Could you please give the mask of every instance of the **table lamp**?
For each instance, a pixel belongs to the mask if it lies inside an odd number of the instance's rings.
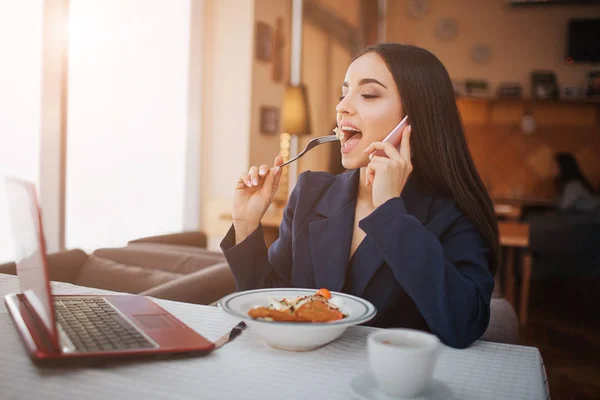
[[[300,136],[301,135],[310,135],[310,122],[307,90],[305,84],[299,84],[297,85],[288,85],[285,90],[284,95],[282,111],[282,132],[280,136],[280,152],[285,163],[290,157],[290,147],[292,135]],[[283,168],[279,188],[274,197],[274,201],[280,205],[285,204],[288,198],[289,168]]]

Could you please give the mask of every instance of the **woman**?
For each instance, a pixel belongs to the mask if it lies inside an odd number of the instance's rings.
[[[592,186],[581,172],[577,162],[571,153],[558,153],[555,157],[555,167],[554,172],[556,185],[559,195],[558,205],[561,210],[566,211],[588,212],[598,210],[600,210],[600,199],[594,195],[594,190]]]
[[[466,144],[450,78],[440,61],[425,49],[397,44],[379,44],[365,49],[355,57],[347,71],[340,101],[336,108],[338,125],[345,133],[341,149],[343,166],[350,171],[337,175],[307,171],[301,174],[285,209],[279,239],[266,251],[260,222],[278,185],[282,160],[277,156],[273,168],[253,166],[239,178],[233,201],[233,225],[221,245],[240,290],[268,287],[292,287],[325,288],[359,296],[373,302],[379,314],[369,324],[380,327],[406,327],[433,332],[447,345],[463,349],[480,337],[488,326],[498,249],[497,222],[490,199],[476,171]],[[380,141],[408,113],[410,125],[404,130],[400,150]],[[371,156],[375,150],[383,150],[387,156]]]

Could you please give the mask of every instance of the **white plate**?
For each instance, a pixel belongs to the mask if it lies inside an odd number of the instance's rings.
[[[226,312],[245,321],[251,329],[255,332],[271,346],[279,349],[297,351],[307,351],[316,349],[336,339],[350,326],[361,324],[371,320],[376,314],[376,309],[371,303],[358,297],[332,291],[332,297],[339,297],[343,302],[342,312],[348,316],[340,320],[322,323],[287,322],[255,320],[248,315],[248,311],[255,306],[268,306],[270,297],[279,298],[311,295],[316,293],[317,289],[277,288],[252,290],[234,293],[225,297],[219,302],[219,306]]]
[[[433,379],[430,387],[420,395],[412,397],[394,397],[380,390],[376,385],[374,378],[367,371],[352,378],[350,385],[351,390],[357,399],[364,400],[447,400],[454,399],[452,391],[447,385],[437,380]]]

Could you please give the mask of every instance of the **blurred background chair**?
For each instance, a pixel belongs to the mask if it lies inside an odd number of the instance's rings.
[[[519,334],[519,324],[515,310],[508,301],[501,296],[498,286],[496,286],[493,293],[490,308],[490,321],[488,327],[481,340],[509,344],[518,344]]]
[[[520,276],[522,291],[521,306],[521,317],[526,319],[529,301],[529,290],[532,278],[542,280],[550,278],[562,277],[569,278],[586,276],[593,277],[600,275],[600,213],[581,213],[553,211],[542,215],[533,215],[527,218],[530,228],[529,250],[532,258],[532,263],[521,265]]]

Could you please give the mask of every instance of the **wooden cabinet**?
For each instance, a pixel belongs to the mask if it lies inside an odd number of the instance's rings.
[[[538,197],[553,198],[555,191],[552,172],[555,154],[559,152],[570,152],[576,157],[583,172],[594,185],[600,185],[600,100],[545,101],[526,99],[491,99],[459,97],[457,102],[465,127],[465,135],[476,166],[490,193],[495,197]],[[536,128],[532,135],[525,135],[521,129],[522,118],[526,112],[531,112]]]
[[[523,115],[530,110],[539,128],[550,127],[574,127],[591,128],[600,126],[600,100],[566,100],[562,101],[519,99],[509,99],[458,97],[457,102],[465,126],[483,126],[490,125],[495,126],[520,125]]]

